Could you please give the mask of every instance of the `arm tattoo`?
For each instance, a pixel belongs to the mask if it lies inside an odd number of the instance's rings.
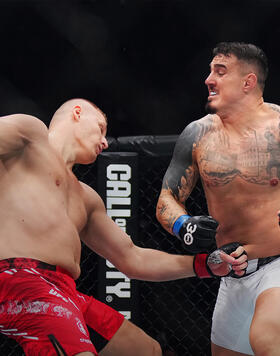
[[[280,106],[272,103],[268,103],[269,106],[275,111],[279,113],[280,113]]]
[[[198,168],[196,163],[193,159],[195,150],[199,145],[201,140],[212,128],[212,116],[206,117],[207,118],[193,122],[187,126],[180,136],[176,144],[173,156],[170,164],[163,180],[163,189],[169,190],[177,201],[183,204],[190,194],[196,183],[198,176]]]

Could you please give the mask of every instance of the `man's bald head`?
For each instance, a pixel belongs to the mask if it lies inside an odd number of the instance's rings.
[[[92,108],[101,114],[103,115],[107,123],[107,119],[106,116],[95,104],[88,100],[80,98],[75,98],[69,100],[65,102],[57,109],[52,118],[49,127],[51,129],[57,124],[61,122],[70,117],[73,117],[73,113],[77,112],[78,113],[86,110]]]

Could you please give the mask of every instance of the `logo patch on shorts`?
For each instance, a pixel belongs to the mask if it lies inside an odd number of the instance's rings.
[[[49,294],[56,296],[59,298],[61,298],[64,302],[68,303],[68,300],[59,293],[53,289],[52,288],[49,292]]]
[[[81,338],[80,341],[80,342],[90,344],[92,344],[90,340],[88,339]]]
[[[75,319],[76,321],[77,326],[81,333],[85,335],[85,336],[89,336],[87,334],[87,332],[84,327],[81,321],[81,320],[76,317]]]

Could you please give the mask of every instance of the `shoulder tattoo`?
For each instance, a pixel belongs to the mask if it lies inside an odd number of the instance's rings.
[[[209,117],[190,123],[184,130],[177,140],[172,159],[163,180],[163,189],[170,190],[176,199],[181,202],[185,202],[197,181],[198,175],[198,171],[196,163],[193,158],[195,150],[198,148],[201,140],[209,131],[213,129],[213,118],[209,114]]]

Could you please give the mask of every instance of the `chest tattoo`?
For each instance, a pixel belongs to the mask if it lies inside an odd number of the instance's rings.
[[[201,175],[206,185],[217,186],[224,185],[230,182],[237,177],[254,184],[266,184],[277,185],[278,179],[280,179],[280,133],[279,128],[273,127],[268,127],[258,130],[252,130],[248,132],[240,138],[233,140],[224,133],[218,132],[212,133],[210,137],[204,136],[200,143],[201,149],[198,161]]]

